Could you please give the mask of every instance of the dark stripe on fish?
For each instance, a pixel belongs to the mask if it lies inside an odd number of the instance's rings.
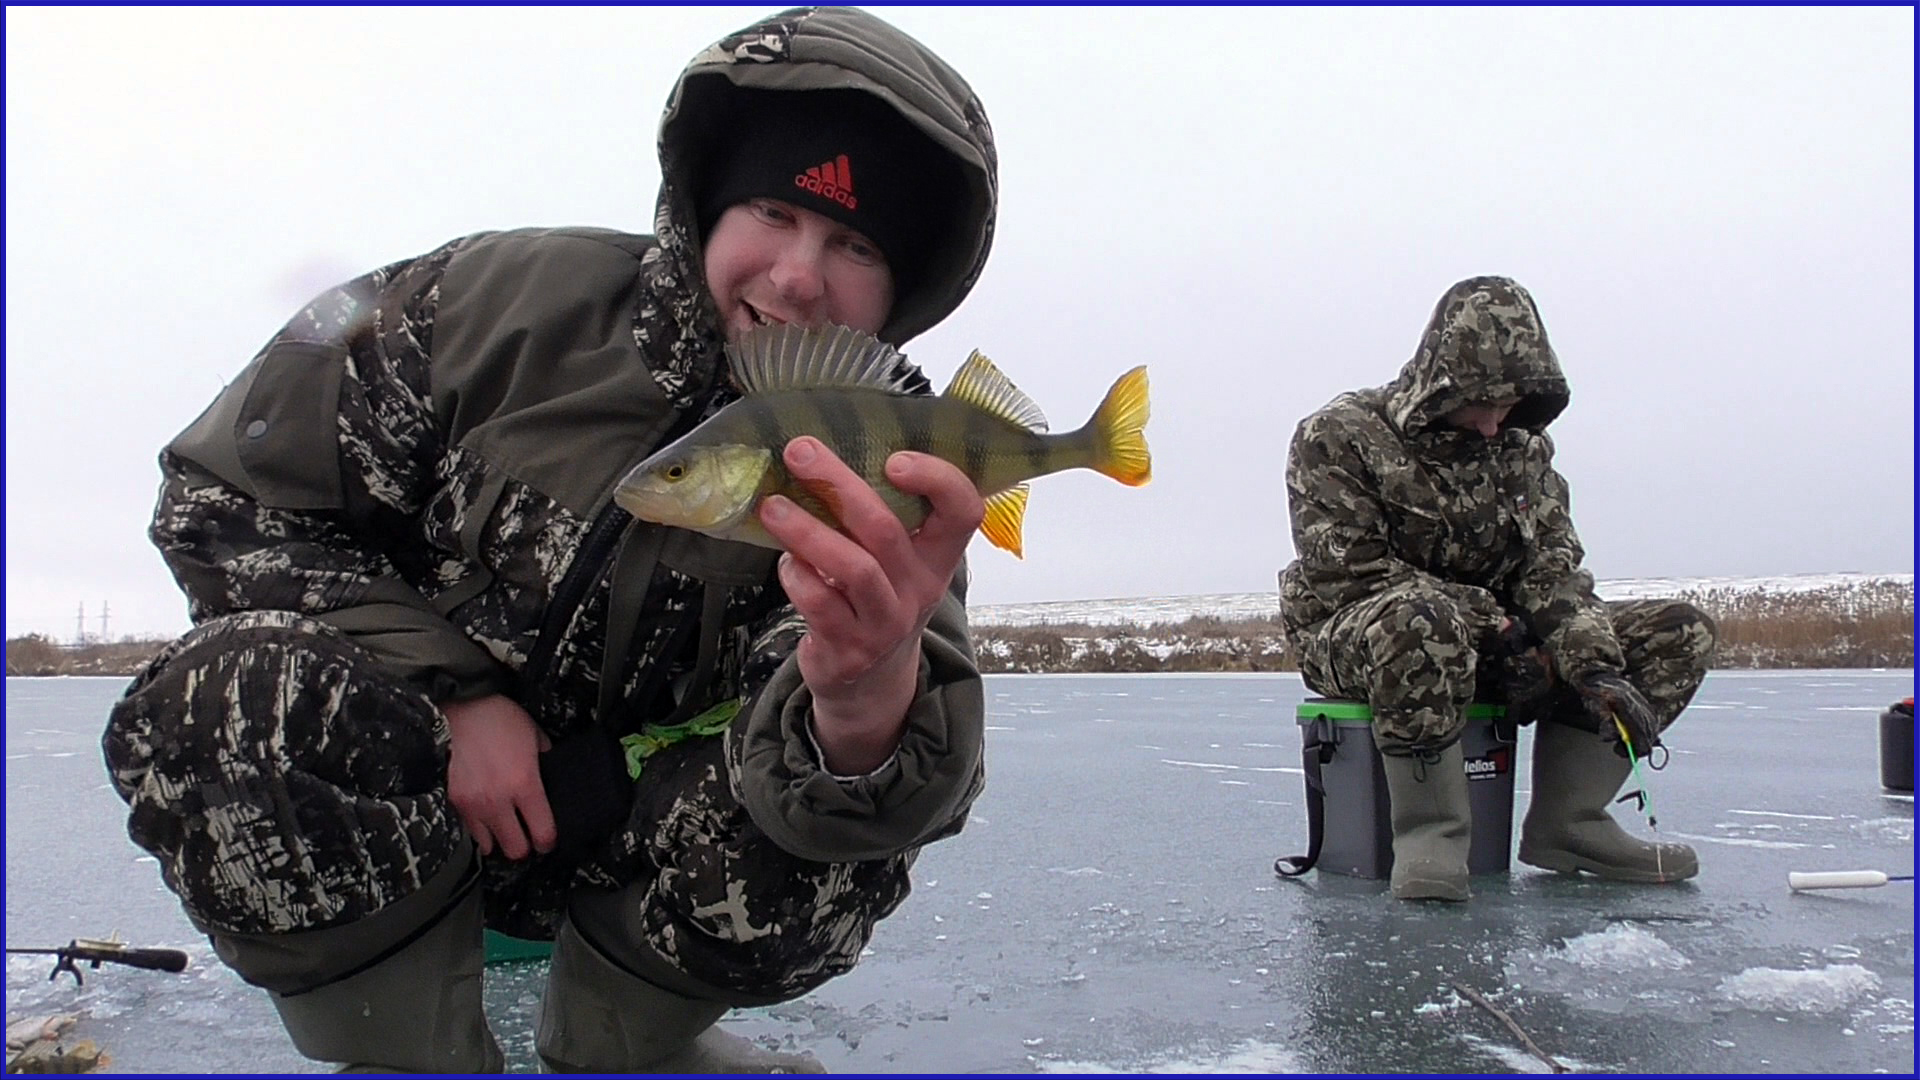
[[[804,395],[814,410],[824,440],[845,462],[854,472],[866,475],[870,463],[856,459],[866,456],[863,447],[866,424],[854,402],[843,397],[829,402],[829,394]]]
[[[783,460],[785,444],[788,440],[785,428],[776,412],[763,401],[754,403],[751,399],[742,399],[741,406],[753,405],[750,414],[755,433],[761,443],[772,450],[776,463]]]
[[[1053,450],[1047,438],[1030,437],[1025,448],[1025,456],[1031,468],[1037,471],[1046,471],[1052,462]]]
[[[923,453],[932,453],[935,442],[934,424],[939,421],[939,410],[925,407],[906,408],[904,404],[898,415],[902,449]],[[930,405],[932,402],[912,402],[917,406]]]
[[[964,453],[963,471],[977,483],[985,477],[992,453],[992,438],[996,429],[1004,429],[1005,425],[987,414],[977,410],[968,410],[960,415],[962,430],[956,433]]]

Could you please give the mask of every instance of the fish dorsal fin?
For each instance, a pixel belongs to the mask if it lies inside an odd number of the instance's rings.
[[[811,328],[786,323],[759,327],[726,347],[734,380],[746,395],[792,390],[856,387],[902,392],[911,366],[896,348],[863,332],[840,325]]]
[[[1029,494],[1029,486],[1023,483],[985,498],[986,512],[980,529],[993,545],[1008,551],[1018,558],[1023,558],[1022,524]]]
[[[1020,390],[985,356],[976,349],[957,372],[943,396],[967,403],[1032,431],[1043,432],[1048,431],[1048,424],[1041,410],[1025,393]]]

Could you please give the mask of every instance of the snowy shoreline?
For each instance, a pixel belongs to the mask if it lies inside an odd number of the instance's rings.
[[[978,626],[1099,625],[1177,623],[1199,615],[1228,620],[1271,618],[1278,615],[1278,591],[1271,592],[970,605],[969,619]],[[1708,591],[1793,593],[1879,582],[1913,585],[1913,573],[1841,573],[1735,577],[1602,579],[1595,584],[1600,597],[1610,600],[1638,599]]]

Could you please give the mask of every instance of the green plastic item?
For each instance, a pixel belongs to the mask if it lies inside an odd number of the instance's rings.
[[[623,736],[620,740],[625,751],[627,767],[630,777],[637,780],[641,774],[645,759],[662,750],[688,738],[717,735],[725,731],[743,706],[743,699],[733,699],[716,705],[682,724],[669,726],[654,724],[645,725],[640,733]]]
[[[1372,717],[1370,707],[1364,702],[1350,700],[1319,698],[1308,698],[1298,706],[1297,719],[1307,721],[1317,720],[1323,717],[1337,725],[1346,726],[1362,726],[1370,724]],[[1467,719],[1498,719],[1504,717],[1505,706],[1475,703],[1468,706]]]
[[[485,952],[485,962],[489,964],[544,960],[550,957],[553,946],[551,942],[522,939],[488,929],[484,932]]]

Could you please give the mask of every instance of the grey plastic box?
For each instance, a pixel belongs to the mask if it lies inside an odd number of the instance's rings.
[[[1321,767],[1324,788],[1323,835],[1317,869],[1363,878],[1386,879],[1392,870],[1392,830],[1384,770],[1372,736],[1370,708],[1363,702],[1310,697],[1298,707],[1297,718],[1304,744],[1316,735],[1333,745],[1331,756]],[[1495,723],[1505,716],[1502,706],[1470,705],[1461,741],[1468,775],[1472,830],[1468,863],[1470,874],[1503,873],[1510,868],[1516,739],[1502,738]]]

